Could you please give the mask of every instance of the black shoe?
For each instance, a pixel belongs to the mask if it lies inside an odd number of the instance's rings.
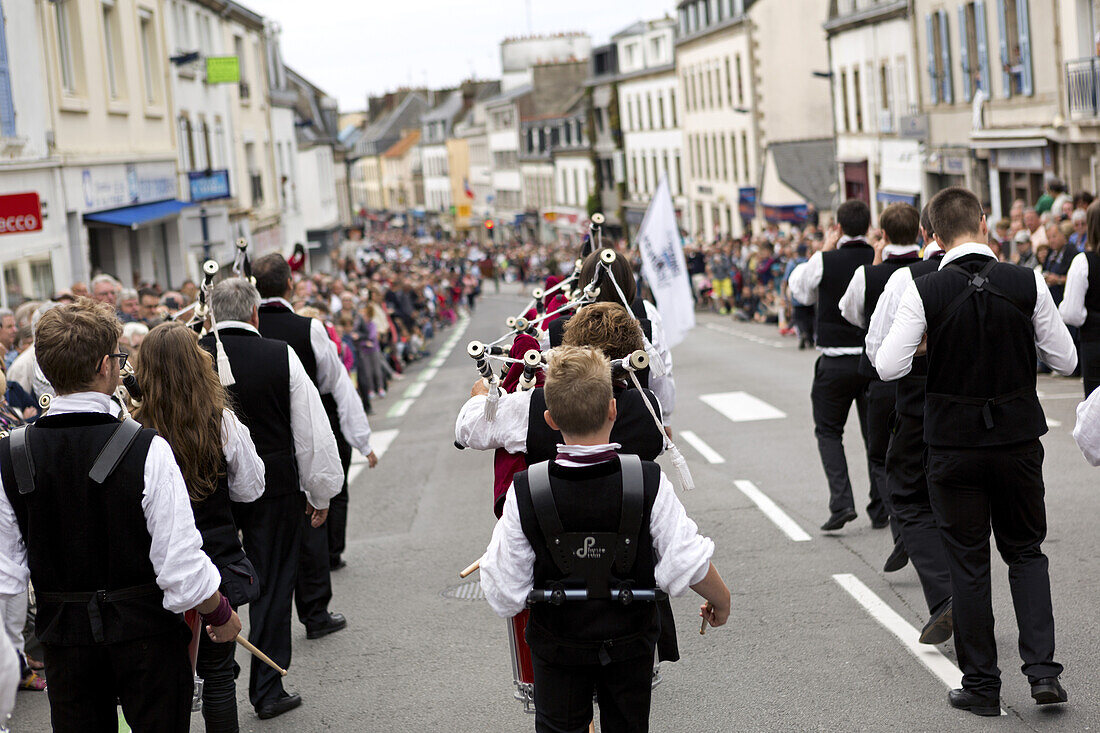
[[[1062,703],[1068,702],[1068,693],[1061,685],[1057,676],[1041,679],[1031,685],[1031,694],[1036,703],[1040,705]]]
[[[330,571],[336,571],[345,568],[347,565],[346,561],[341,557],[337,557],[337,558],[330,560]]]
[[[931,618],[923,628],[918,641],[923,644],[939,644],[947,641],[953,633],[953,602],[949,599],[941,605],[939,610],[932,614]]]
[[[826,523],[821,526],[821,530],[826,532],[839,530],[847,523],[857,518],[858,515],[854,509],[848,509],[832,514]]]
[[[346,628],[347,624],[346,618],[341,613],[329,613],[326,621],[319,625],[311,627],[307,627],[306,637],[310,640],[318,639]]]
[[[284,693],[274,701],[260,706],[256,710],[258,718],[262,720],[270,719],[287,712],[298,707],[302,704],[302,700],[299,694],[295,693]]]
[[[948,695],[950,705],[955,708],[968,711],[978,716],[999,716],[1001,712],[998,699],[987,697],[962,688],[951,690]]]
[[[890,555],[884,564],[883,569],[887,573],[899,571],[907,565],[909,561],[909,557],[902,541],[899,539],[896,543]]]
[[[871,525],[873,529],[877,530],[885,528],[889,526],[890,522],[888,515],[887,517],[879,519],[872,519]]]

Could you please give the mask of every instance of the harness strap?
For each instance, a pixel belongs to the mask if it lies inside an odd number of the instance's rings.
[[[142,429],[141,423],[129,418],[125,418],[120,423],[100,452],[89,473],[89,477],[97,484],[103,484],[115,470]]]
[[[33,457],[30,450],[27,431],[30,425],[22,425],[12,430],[9,435],[9,444],[13,467],[17,482],[19,493],[23,495],[30,494],[35,490],[34,479],[35,471]]]
[[[616,571],[621,575],[627,575],[633,567],[637,552],[637,540],[641,527],[644,499],[644,484],[641,460],[638,456],[630,454],[620,455],[622,486],[622,503],[620,523],[617,542],[619,546],[616,555]]]
[[[562,573],[569,575],[572,571],[572,556],[561,547],[561,539],[564,529],[557,511],[551,488],[549,472],[549,461],[543,461],[530,467],[527,472],[529,488],[536,517],[543,535],[549,544],[555,564]]]
[[[979,292],[988,292],[1007,301],[1023,314],[1028,319],[1029,323],[1032,316],[1019,302],[1003,290],[990,282],[988,276],[998,263],[996,260],[991,260],[976,275],[954,263],[946,265],[944,269],[961,273],[969,279],[968,287],[957,296],[929,325],[929,332],[939,327],[951,317],[970,297]]]

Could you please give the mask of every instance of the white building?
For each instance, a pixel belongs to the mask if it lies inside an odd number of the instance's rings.
[[[505,39],[501,44],[502,79],[501,83],[503,93],[533,82],[531,68],[537,65],[555,62],[589,59],[591,48],[591,38],[585,33],[562,33],[560,34],[531,36]]]
[[[452,136],[454,120],[463,109],[463,93],[461,89],[442,93],[440,102],[432,109],[422,116],[422,133],[420,142],[424,181],[425,206],[428,213],[440,217],[448,213],[452,205],[451,184],[448,162],[447,139]]]
[[[288,252],[296,243],[307,244],[307,230],[301,196],[306,190],[301,181],[297,154],[298,144],[296,125],[298,96],[297,90],[290,82],[288,71],[281,54],[280,38],[281,30],[277,23],[266,21],[265,26],[269,91],[269,130],[273,148],[275,189],[280,213],[283,251]]]
[[[533,92],[532,85],[524,85],[503,93],[486,101],[485,108],[487,119],[487,145],[490,161],[490,175],[492,192],[487,199],[491,217],[499,227],[514,227],[522,224],[523,205],[522,198],[522,180],[519,164],[519,129],[520,113],[518,103]]]
[[[43,36],[42,15],[34,0],[7,0],[0,18],[0,210],[0,304],[13,307],[26,298],[38,299],[52,296],[55,290],[69,286],[76,272],[81,278],[86,271],[86,257],[77,237],[77,246],[71,248],[59,159],[51,155],[48,98],[42,89],[42,80],[46,78],[42,40]]]
[[[631,231],[636,231],[661,177],[667,176],[676,207],[681,211],[685,205],[681,152],[683,134],[680,128],[677,101],[678,84],[674,54],[676,30],[676,22],[668,17],[659,20],[638,22],[611,38],[617,46],[619,68],[618,85],[618,104],[620,125],[623,132],[627,190],[626,221]]]
[[[499,94],[499,83],[484,84],[479,98],[474,101],[466,115],[455,124],[453,133],[455,140],[465,144],[466,169],[462,186],[462,194],[456,205],[456,228],[472,233],[477,230],[479,238],[484,236],[483,222],[492,216],[490,202],[493,195],[491,160],[488,137],[488,113],[487,100]],[[451,174],[453,179],[457,172],[452,167]]]
[[[913,56],[913,31],[906,0],[857,6],[852,3],[834,3],[824,27],[828,36],[834,104],[833,121],[836,132],[837,166],[837,184],[844,200],[859,199],[868,203],[876,215],[889,203],[901,201],[919,206],[922,181],[921,151],[918,140],[898,137],[900,119],[911,113],[911,106],[917,99],[916,65]]]

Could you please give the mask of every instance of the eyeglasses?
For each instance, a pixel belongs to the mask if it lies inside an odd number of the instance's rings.
[[[119,365],[118,367],[120,372],[125,369],[127,363],[128,357],[128,353],[114,353],[106,355],[111,358],[115,358],[119,359]]]

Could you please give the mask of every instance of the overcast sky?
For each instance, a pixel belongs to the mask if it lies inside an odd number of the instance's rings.
[[[474,75],[482,79],[500,78],[499,42],[506,37],[536,33],[587,31],[594,45],[606,43],[611,35],[639,20],[675,14],[676,0],[245,0],[245,4],[282,25],[282,51],[287,64],[339,100],[341,112],[364,108],[366,95],[409,85],[450,86]],[[527,11],[531,7],[530,27]]]

